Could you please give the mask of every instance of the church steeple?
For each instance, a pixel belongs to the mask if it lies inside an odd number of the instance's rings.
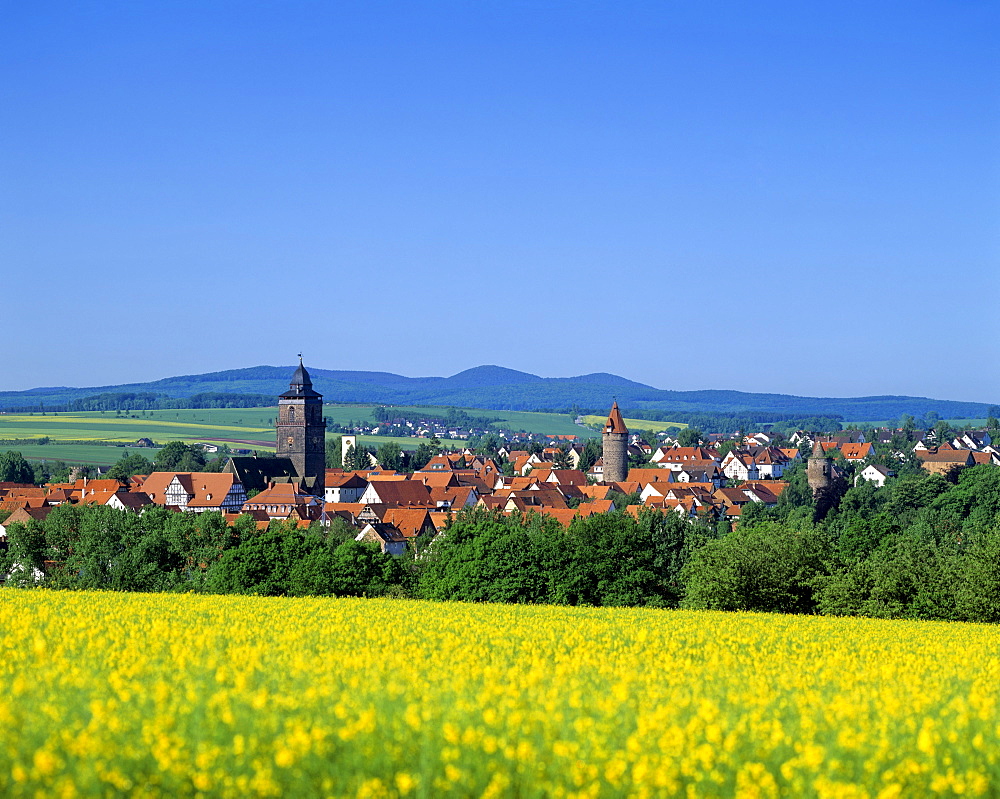
[[[300,354],[300,362],[298,367],[294,373],[290,382],[289,390],[280,396],[284,398],[301,397],[321,397],[323,396],[314,391],[310,375],[304,365]]]
[[[276,456],[289,458],[293,463],[302,489],[318,497],[323,497],[325,480],[325,431],[326,425],[322,412],[322,395],[313,389],[311,378],[300,357],[300,363],[293,375],[288,390],[279,396],[276,447]]]

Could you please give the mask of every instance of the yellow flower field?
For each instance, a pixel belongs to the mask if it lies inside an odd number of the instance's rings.
[[[986,626],[695,612],[441,604],[396,600],[242,598],[187,595],[130,595],[1,589],[0,616],[6,647],[0,662],[0,795],[6,796],[503,796],[846,796],[997,795],[1000,791],[1000,629]]]

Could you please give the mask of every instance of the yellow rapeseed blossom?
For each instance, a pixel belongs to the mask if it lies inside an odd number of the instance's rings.
[[[827,797],[1000,796],[1000,628],[976,625],[673,611],[440,604],[398,600],[299,599],[0,590],[0,623],[7,644],[0,662],[0,796],[59,796],[532,797]]]

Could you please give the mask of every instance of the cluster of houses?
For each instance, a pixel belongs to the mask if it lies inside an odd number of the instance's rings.
[[[496,461],[466,452],[445,453],[432,458],[421,470],[409,474],[375,469],[350,471],[326,469],[323,498],[306,491],[295,481],[272,482],[259,492],[247,491],[237,473],[159,472],[136,476],[129,481],[80,478],[71,483],[54,483],[43,486],[0,484],[0,510],[12,511],[0,525],[0,539],[10,523],[44,520],[54,507],[62,504],[99,505],[140,513],[154,505],[185,513],[219,512],[232,524],[241,514],[249,514],[261,529],[273,521],[290,521],[305,528],[314,523],[329,525],[337,517],[357,529],[357,539],[376,542],[384,551],[400,553],[419,536],[438,532],[461,509],[478,506],[506,513],[542,512],[567,525],[575,518],[616,510],[614,497],[637,494],[639,501],[625,509],[636,515],[643,506],[693,517],[709,513],[736,517],[747,502],[775,503],[785,483],[772,479],[744,481],[739,488],[722,488],[729,464],[776,460],[772,453],[741,451],[719,458],[713,449],[698,447],[659,448],[657,464],[629,471],[624,482],[596,483],[579,469],[555,467],[554,457],[563,450],[552,447],[538,454],[514,450],[507,454],[518,467],[513,475],[506,475]]]
[[[401,554],[421,537],[436,535],[462,509],[480,507],[506,514],[540,513],[568,526],[574,519],[621,510],[636,516],[644,509],[677,514],[684,519],[735,520],[751,505],[775,506],[788,484],[782,477],[790,467],[803,462],[801,451],[809,451],[809,485],[818,485],[833,475],[832,454],[860,465],[859,478],[882,484],[892,471],[870,463],[875,448],[858,430],[830,436],[799,432],[791,437],[792,447],[780,446],[765,432],[723,443],[710,436],[702,446],[684,446],[668,442],[656,447],[629,433],[615,403],[603,432],[603,456],[585,471],[581,468],[586,449],[572,436],[553,437],[541,451],[518,450],[509,442],[495,460],[467,450],[438,454],[413,474],[373,467],[349,471],[323,468],[324,428],[321,395],[314,391],[307,370],[300,364],[288,391],[279,398],[278,456],[274,458],[232,457],[223,472],[155,472],[125,480],[83,478],[40,486],[0,482],[0,511],[7,511],[6,519],[0,518],[0,543],[9,524],[44,520],[54,508],[65,503],[110,507],[139,514],[156,505],[178,513],[219,512],[230,524],[247,514],[261,530],[276,520],[301,526],[330,525],[338,520],[354,529],[356,540],[374,542],[385,552]],[[954,468],[982,463],[1000,464],[1000,456],[986,432],[970,432],[943,443],[920,439],[913,451],[928,471],[945,473]]]
[[[566,526],[575,518],[613,511],[624,495],[639,499],[623,509],[636,516],[643,508],[676,513],[685,518],[737,519],[748,504],[775,505],[786,485],[781,476],[789,466],[803,461],[798,448],[773,447],[763,434],[743,439],[721,456],[715,447],[666,445],[654,449],[634,436],[629,447],[648,457],[647,467],[629,469],[624,481],[604,482],[601,459],[586,472],[578,469],[582,447],[548,447],[538,454],[523,450],[501,450],[500,455],[513,464],[513,475],[505,474],[497,461],[465,451],[441,454],[431,459],[421,470],[408,474],[378,469],[358,470],[326,469],[323,497],[307,492],[296,481],[270,482],[260,492],[247,491],[238,473],[160,472],[136,476],[129,481],[85,478],[42,486],[0,483],[0,509],[11,513],[0,525],[0,540],[5,539],[8,524],[43,519],[59,504],[100,505],[140,513],[152,506],[162,506],[177,512],[194,513],[219,512],[232,524],[241,514],[249,514],[261,529],[277,519],[306,527],[314,523],[329,525],[336,517],[357,529],[357,540],[376,542],[383,551],[400,554],[421,535],[432,535],[444,528],[457,510],[478,506],[508,514],[534,512],[551,516]],[[934,447],[919,442],[914,451],[930,472],[943,472],[957,465],[1000,464],[1000,455],[984,434],[963,434],[963,438]],[[814,437],[814,442],[827,456],[839,451],[847,461],[863,462],[873,454],[873,445],[852,433],[839,436]],[[867,465],[858,476],[881,484],[892,472],[880,466]],[[555,462],[569,459],[571,468],[559,468]]]
[[[378,421],[354,421],[346,425],[328,424],[328,428],[331,432],[357,435],[371,435],[396,437],[435,438],[442,440],[465,440],[492,434],[509,443],[526,443],[554,438],[554,437],[506,427],[498,422],[487,426],[443,420],[437,417],[416,418],[401,416],[399,417],[386,417]],[[578,436],[568,436],[576,441]]]

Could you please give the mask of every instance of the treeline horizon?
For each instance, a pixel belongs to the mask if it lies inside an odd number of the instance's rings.
[[[164,393],[142,392],[106,392],[59,404],[38,403],[4,409],[6,413],[33,414],[80,412],[132,411],[276,407],[276,398],[270,395],[250,393],[204,392],[185,397],[173,397]],[[708,432],[735,432],[757,424],[779,424],[797,429],[840,430],[845,418],[840,414],[794,417],[772,412],[747,410],[736,413],[716,412],[677,411],[623,406],[622,413],[632,418],[654,421],[674,421],[704,429]],[[490,410],[478,408],[462,408],[451,405],[420,406],[420,413],[413,413],[410,406],[371,402],[362,404],[374,405],[373,420],[384,423],[395,418],[415,418],[440,420],[450,424],[470,424],[491,427],[506,424],[501,417],[471,414],[469,410]],[[533,408],[527,412],[547,413],[559,415],[601,415],[607,413],[607,408],[583,408],[573,405],[554,408]],[[393,410],[404,407],[408,409],[407,414]]]

